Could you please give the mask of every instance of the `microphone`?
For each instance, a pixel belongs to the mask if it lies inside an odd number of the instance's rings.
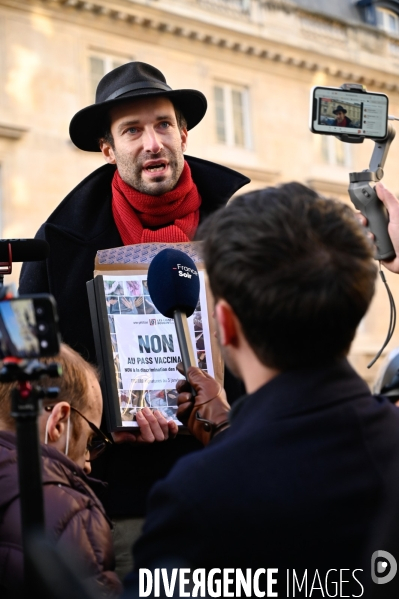
[[[187,320],[193,313],[198,302],[200,289],[199,274],[194,262],[188,255],[181,251],[173,249],[163,249],[155,256],[150,264],[147,277],[148,288],[152,301],[159,312],[166,317],[174,319],[179,346],[185,375],[189,366],[198,366],[191,340]]]
[[[9,260],[13,262],[23,262],[38,261],[46,259],[49,254],[50,246],[46,241],[37,239],[0,239],[0,262],[8,262]],[[11,244],[11,257],[9,254],[9,244]]]

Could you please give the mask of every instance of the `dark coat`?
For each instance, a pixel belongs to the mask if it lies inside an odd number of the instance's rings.
[[[365,576],[369,577],[371,553],[363,555],[384,495],[394,493],[399,472],[399,410],[386,399],[373,397],[367,386],[346,361],[325,368],[300,370],[282,373],[253,394],[244,397],[233,406],[231,427],[221,433],[204,449],[179,461],[165,480],[158,482],[151,492],[143,534],[134,547],[135,572],[128,581],[129,597],[133,595],[139,568],[163,567],[216,568],[279,568],[278,596],[295,596],[285,590],[286,568],[295,568],[302,578],[305,567],[312,582],[315,570],[365,568]],[[348,592],[349,585],[343,585],[342,596],[361,596],[361,587],[353,580],[353,595]],[[353,578],[346,570],[344,579]]]
[[[102,505],[88,484],[104,486],[99,482],[89,479],[79,467],[55,448],[42,445],[42,473],[46,534],[60,549],[77,554],[88,577],[100,583],[101,595],[114,596],[121,592],[121,584],[114,570],[115,565],[110,525]],[[16,442],[15,434],[2,431],[0,435],[0,597],[15,597],[23,576],[23,558]]]
[[[123,244],[112,215],[111,200],[111,183],[115,170],[115,166],[105,165],[88,176],[64,199],[38,231],[36,237],[47,241],[50,245],[50,255],[46,261],[25,263],[22,268],[19,289],[20,294],[49,292],[56,298],[63,341],[70,345],[89,361],[96,362],[96,358],[85,282],[93,278],[94,262],[97,250],[123,246]],[[153,482],[166,474],[177,458],[200,445],[190,436],[179,436],[174,442],[136,447],[126,444],[114,446],[93,464],[93,472],[97,477],[110,483],[108,496],[104,499],[108,514],[123,516],[143,516],[148,491]],[[192,175],[202,199],[200,210],[200,222],[217,209],[224,206],[233,194],[244,185],[249,182],[248,178],[235,171],[208,161],[186,156]],[[228,396],[231,401],[242,393],[242,387],[229,377],[225,385]]]

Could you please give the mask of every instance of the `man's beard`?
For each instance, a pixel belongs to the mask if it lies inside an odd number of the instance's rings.
[[[184,167],[184,155],[180,148],[173,152],[165,147],[160,153],[140,155],[132,164],[132,159],[127,155],[121,155],[114,150],[115,157],[119,174],[124,182],[143,194],[158,196],[172,190],[176,186]],[[142,173],[144,163],[149,160],[160,160],[162,159],[167,160],[169,165],[170,173],[165,177],[161,171],[158,177],[153,177],[151,181],[144,180]]]

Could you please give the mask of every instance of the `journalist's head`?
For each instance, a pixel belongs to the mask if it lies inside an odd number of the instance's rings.
[[[373,246],[350,208],[341,202],[320,197],[316,192],[298,183],[289,183],[279,187],[250,192],[234,199],[205,223],[202,230],[204,259],[215,301],[215,311],[219,338],[227,365],[240,377],[242,367],[237,359],[234,345],[237,331],[242,330],[244,339],[262,364],[279,371],[324,364],[343,357],[347,354],[359,323],[367,311],[374,292],[377,269],[373,256]]]

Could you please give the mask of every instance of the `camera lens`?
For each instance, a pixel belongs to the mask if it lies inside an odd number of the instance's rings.
[[[44,309],[41,307],[37,307],[36,309],[36,313],[39,315],[43,315],[44,313]]]

